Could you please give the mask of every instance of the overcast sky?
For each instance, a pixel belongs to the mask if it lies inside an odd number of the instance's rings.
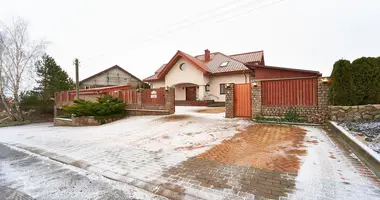
[[[82,79],[116,64],[142,79],[152,74],[162,64],[168,62],[178,49],[192,55],[202,54],[207,47],[212,52],[221,52],[227,54],[233,54],[260,50],[264,50],[265,61],[267,65],[315,70],[322,72],[326,76],[330,75],[333,63],[342,57],[350,60],[363,56],[380,56],[380,0],[374,0],[190,0],[74,0],[0,0],[0,19],[4,22],[10,21],[13,17],[21,17],[30,23],[30,35],[35,39],[44,38],[50,42],[46,52],[55,58],[58,63],[74,78],[73,58],[78,57],[81,62],[80,77]]]

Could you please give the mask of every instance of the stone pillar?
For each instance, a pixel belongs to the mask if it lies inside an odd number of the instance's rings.
[[[320,118],[319,118],[318,122],[321,123],[325,122],[329,119],[328,108],[329,101],[328,97],[329,83],[323,83],[323,82],[319,80],[318,83],[318,113]]]
[[[137,89],[136,96],[137,94],[137,109],[142,109],[142,91],[141,93],[142,89]]]
[[[261,97],[261,87],[260,83],[256,83],[257,85],[252,84],[252,119],[255,116],[261,116],[261,104],[262,106]]]
[[[234,116],[234,85],[235,84],[231,83],[226,86],[226,95],[225,104],[226,110],[225,117],[228,118],[233,118]]]
[[[175,113],[175,88],[173,87],[168,87],[167,89],[166,87],[165,94],[165,106],[166,110],[168,110],[170,115]]]
[[[205,86],[203,85],[199,85],[198,88],[198,100],[202,101],[203,99],[204,101],[205,91]]]

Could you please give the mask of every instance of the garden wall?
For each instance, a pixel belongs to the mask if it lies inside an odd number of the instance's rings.
[[[80,117],[72,117],[71,119],[65,118],[55,118],[54,121],[54,125],[57,126],[96,126],[108,123],[122,119],[124,117],[119,117],[107,118],[102,120],[98,120],[93,116],[82,116]]]
[[[348,106],[329,106],[329,115],[331,120],[336,121],[349,121],[376,120],[380,120],[380,104],[376,104],[378,105],[368,105]]]
[[[304,79],[294,79],[274,80],[273,88],[266,88],[263,91],[262,84],[258,83],[252,89],[252,106],[253,116],[275,116],[282,117],[291,109],[295,110],[300,117],[306,118],[308,122],[315,123],[324,123],[328,118],[328,94],[329,84],[322,82],[322,79],[314,78],[310,78]],[[269,87],[271,80],[265,82],[265,87]],[[270,91],[271,95],[267,95]]]

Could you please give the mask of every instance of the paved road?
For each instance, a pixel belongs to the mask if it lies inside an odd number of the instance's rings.
[[[152,199],[159,198],[153,196],[149,193],[136,189],[124,184],[111,181],[93,174],[58,163],[49,159],[28,154],[27,153],[12,149],[4,145],[0,144],[0,200],[4,199],[11,200],[50,199],[48,200],[63,199],[120,199]]]

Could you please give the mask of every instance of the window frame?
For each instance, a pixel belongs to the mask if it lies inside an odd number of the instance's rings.
[[[209,92],[210,90],[210,84],[206,84],[205,87],[205,92]]]
[[[226,93],[226,83],[221,83],[219,88],[220,90],[220,95],[225,95]],[[223,94],[222,91],[222,85],[223,87]]]
[[[187,64],[185,63],[181,63],[179,67],[179,68],[181,71],[185,71],[187,67]],[[184,68],[183,69],[183,67],[184,67]]]

